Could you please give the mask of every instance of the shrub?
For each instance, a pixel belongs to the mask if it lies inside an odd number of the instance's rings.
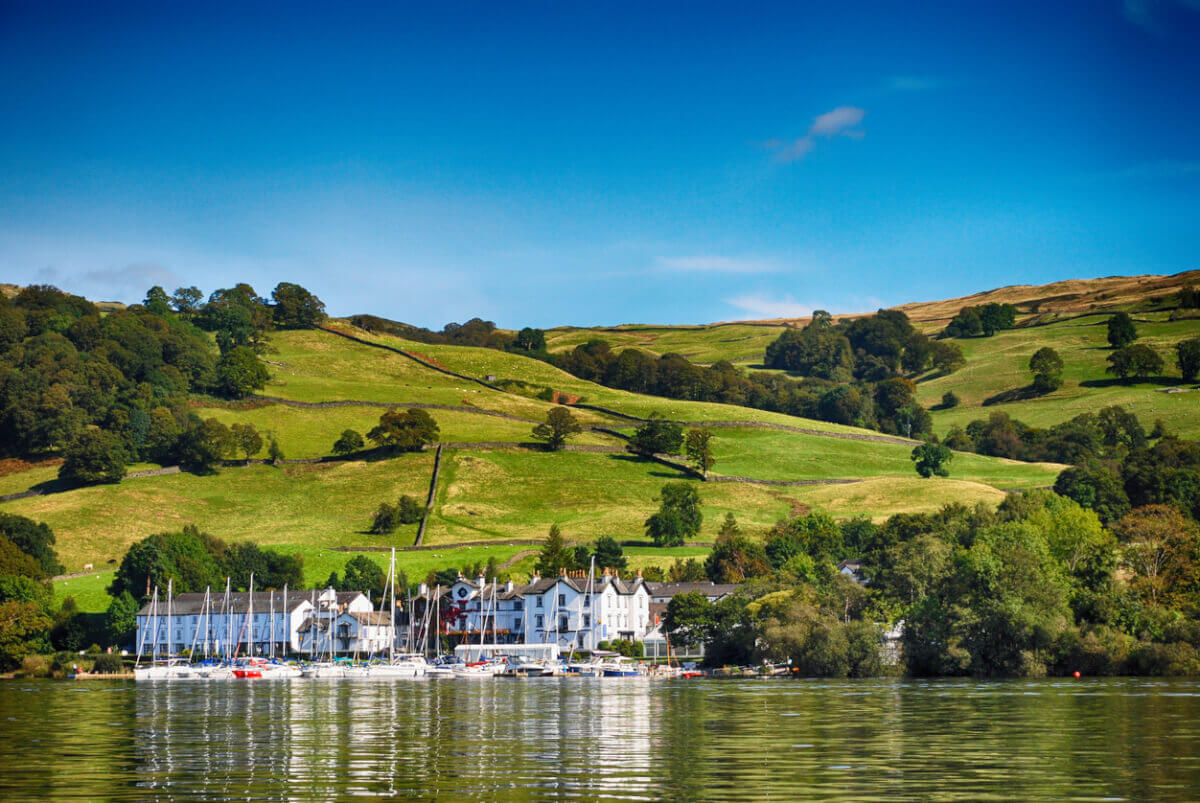
[[[941,405],[942,409],[950,409],[956,407],[960,404],[960,398],[952,391],[948,391],[942,395]]]
[[[425,508],[418,500],[408,494],[400,496],[396,509],[398,519],[401,524],[411,524],[419,522],[425,513]]]
[[[119,654],[113,653],[106,653],[97,656],[94,663],[93,671],[100,674],[115,674],[124,672],[124,660]]]

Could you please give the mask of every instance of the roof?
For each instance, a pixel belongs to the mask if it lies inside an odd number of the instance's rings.
[[[347,614],[363,625],[388,626],[392,624],[391,617],[387,611],[380,611],[378,612],[354,612]]]
[[[858,572],[862,567],[862,562],[857,560],[843,560],[838,565],[838,571],[848,569],[853,572]]]
[[[485,583],[481,588],[477,584],[468,580],[457,580],[455,585],[461,583],[477,590],[471,599],[482,599],[486,602],[494,597],[499,601],[522,599],[527,595],[541,595],[552,591],[560,583],[564,583],[579,593],[587,593],[590,585],[591,593],[597,594],[603,593],[610,585],[617,594],[626,595],[635,594],[640,586],[650,587],[641,577],[623,579],[609,575],[596,575],[590,579],[586,576],[560,576],[538,577],[523,585],[515,585],[510,591],[505,583]],[[439,587],[433,586],[423,596],[427,599],[432,599],[438,592]],[[453,598],[449,587],[441,587],[441,596]]]
[[[273,608],[277,613],[293,612],[305,603],[311,603],[314,598],[326,593],[328,589],[314,590],[289,590],[285,598],[283,591],[257,591],[253,593],[253,607],[256,612],[267,613]],[[228,610],[235,614],[246,614],[250,608],[250,592],[231,592],[227,609],[225,593],[215,591],[210,594],[212,614],[220,615]],[[181,616],[202,614],[204,607],[205,593],[180,593],[171,600],[171,614]],[[337,592],[335,596],[339,606],[347,604],[362,596],[362,592]],[[167,613],[167,601],[165,596],[159,600],[158,613],[164,617]],[[152,602],[147,602],[138,612],[138,616],[150,616]]]
[[[703,582],[653,582],[647,583],[647,589],[652,597],[673,597],[682,593],[700,592],[710,597],[721,597],[736,593],[740,588],[740,584],[718,584],[707,581]]]

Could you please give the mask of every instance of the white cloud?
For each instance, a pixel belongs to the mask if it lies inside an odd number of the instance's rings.
[[[716,255],[702,255],[690,257],[659,257],[655,260],[659,266],[670,271],[689,272],[733,273],[743,274],[770,273],[779,271],[778,266],[768,261],[742,258],[734,258]]]
[[[861,129],[856,128],[865,116],[866,110],[851,106],[841,106],[816,117],[805,135],[790,143],[772,140],[764,144],[775,152],[776,158],[782,161],[793,161],[803,158],[815,149],[817,140],[841,136],[859,139],[865,134]]]
[[[799,318],[811,315],[814,305],[799,302],[793,299],[790,294],[781,298],[772,298],[760,293],[739,295],[725,300],[731,305],[760,318]]]

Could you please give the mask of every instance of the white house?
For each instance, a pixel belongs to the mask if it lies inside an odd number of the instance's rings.
[[[441,633],[459,636],[463,640],[517,644],[552,643],[563,649],[595,650],[600,642],[618,639],[641,640],[650,626],[649,597],[645,583],[640,576],[625,579],[606,571],[589,579],[586,572],[562,573],[558,577],[542,578],[535,575],[528,584],[486,583],[482,577],[472,581],[461,577],[448,587],[432,590],[423,589],[419,599],[426,606],[436,597],[443,599]]]
[[[303,652],[305,647],[302,632],[314,619],[321,621],[347,613],[371,613],[374,609],[369,599],[360,592],[336,592],[331,589],[317,590],[274,591],[254,592],[252,601],[249,592],[188,593],[176,595],[170,602],[164,597],[146,604],[137,612],[137,634],[135,644],[142,654],[177,654],[186,649],[198,655],[292,654]]]

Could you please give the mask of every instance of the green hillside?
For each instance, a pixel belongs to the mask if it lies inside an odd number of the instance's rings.
[[[968,365],[951,375],[931,377],[917,384],[921,403],[933,408],[935,428],[939,433],[999,410],[1028,424],[1044,427],[1111,405],[1123,405],[1132,411],[1149,426],[1157,419],[1162,419],[1171,431],[1185,438],[1200,438],[1200,392],[1194,384],[1182,382],[1175,361],[1174,346],[1178,341],[1200,335],[1200,315],[1171,320],[1171,312],[1134,312],[1140,342],[1153,348],[1165,361],[1165,376],[1151,382],[1127,383],[1118,381],[1105,371],[1110,350],[1106,338],[1108,313],[1085,315],[1044,325],[1028,326],[997,333],[994,337],[959,339]],[[1030,385],[1029,359],[1034,352],[1047,345],[1059,353],[1065,364],[1062,387],[1047,396],[1004,402],[1004,395]],[[946,391],[953,391],[962,400],[959,406],[946,410],[935,409]]]
[[[353,334],[410,353],[410,357],[318,330],[273,332],[270,377],[262,399],[238,404],[195,399],[193,411],[228,423],[249,423],[277,438],[289,460],[329,456],[333,441],[347,428],[366,434],[389,404],[443,405],[454,409],[431,409],[444,441],[459,444],[446,451],[424,541],[432,549],[401,552],[401,564],[412,576],[496,557],[518,573],[532,570],[529,541],[543,538],[551,522],[559,524],[570,541],[587,542],[606,534],[625,541],[643,539],[643,522],[657,507],[656,497],[665,481],[694,479],[681,470],[624,454],[622,438],[590,430],[571,440],[573,451],[547,453],[530,447],[532,422],[542,421],[554,404],[538,396],[547,388],[630,417],[658,413],[676,420],[739,422],[714,429],[715,473],[768,482],[713,482],[700,484],[704,518],[698,544],[711,543],[726,512],[735,514],[748,532],[759,532],[781,517],[816,506],[842,517],[935,509],[948,501],[996,503],[1007,489],[1050,485],[1060,467],[957,455],[950,480],[921,480],[913,474],[909,445],[866,431],[729,405],[676,401],[613,390],[575,378],[543,362],[496,350],[420,344],[382,335]],[[69,573],[92,563],[95,573],[58,581],[58,593],[75,595],[86,609],[103,607],[111,569],[134,540],[191,523],[225,540],[248,540],[305,556],[307,580],[318,583],[363,549],[413,546],[416,524],[382,537],[367,532],[374,508],[405,493],[425,499],[435,457],[428,451],[375,460],[352,459],[315,463],[228,465],[210,476],[185,473],[126,478],[122,483],[59,491],[53,463],[0,476],[0,493],[15,493],[40,486],[49,493],[5,503],[2,509],[48,523],[58,536],[57,549]],[[633,556],[632,566],[668,566],[679,554],[704,555],[704,546],[668,550],[646,549]],[[581,408],[575,412],[584,424],[632,432],[628,418]],[[420,361],[513,390],[500,390],[441,372]],[[387,551],[367,551],[380,562]],[[769,482],[818,483],[776,486]]]

